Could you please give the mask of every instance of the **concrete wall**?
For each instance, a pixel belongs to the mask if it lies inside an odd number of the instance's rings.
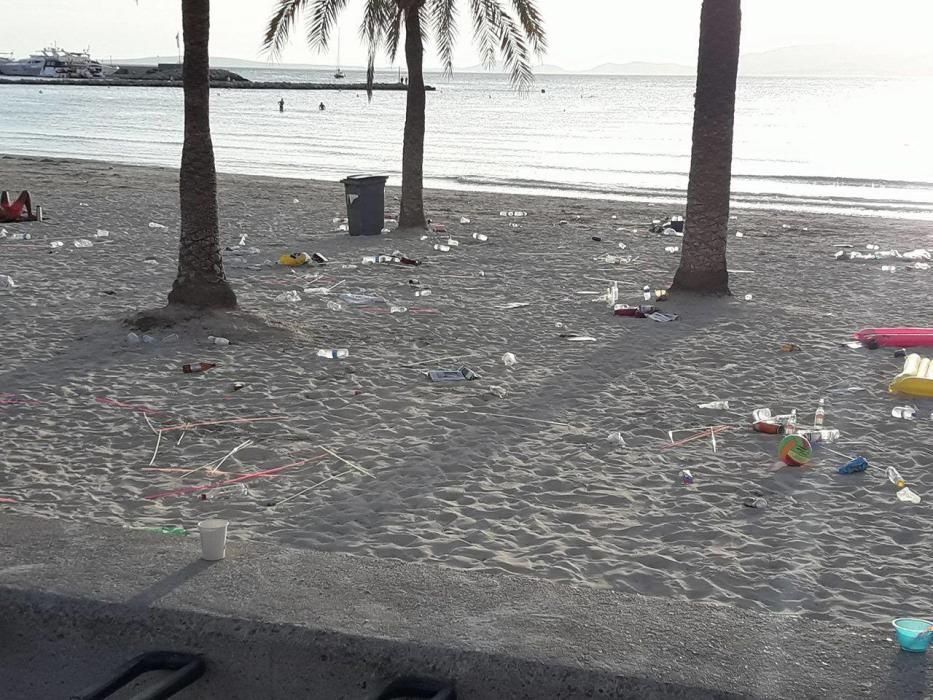
[[[393,677],[412,673],[455,679],[462,699],[783,697],[788,698],[933,698],[933,683],[927,678],[927,657],[904,654],[877,632],[783,615],[769,615],[726,607],[638,597],[511,576],[473,574],[436,567],[243,543],[230,544],[226,561],[211,563],[200,561],[197,540],[6,515],[0,517],[0,696],[5,700],[63,698],[107,676],[115,665],[142,651],[165,649],[203,652],[208,657],[208,673],[179,699],[363,699]]]

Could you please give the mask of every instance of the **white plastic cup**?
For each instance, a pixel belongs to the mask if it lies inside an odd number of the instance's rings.
[[[202,553],[202,559],[209,561],[217,561],[225,558],[225,549],[228,525],[230,521],[219,519],[210,519],[198,522]]]

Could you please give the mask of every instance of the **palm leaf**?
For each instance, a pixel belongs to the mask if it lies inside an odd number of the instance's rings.
[[[271,18],[262,45],[263,51],[267,52],[274,57],[278,57],[287,42],[296,15],[304,6],[308,0],[279,0],[278,5]]]
[[[391,61],[395,63],[400,42],[402,22],[404,15],[400,5],[395,12],[395,15],[386,27],[386,51]]]
[[[535,54],[539,56],[543,55],[547,48],[547,42],[545,34],[543,20],[534,0],[512,0],[512,5],[524,32]]]
[[[310,47],[319,51],[327,50],[331,30],[340,11],[344,9],[348,0],[314,0],[314,5],[306,20],[305,30],[307,41]],[[312,0],[304,0],[305,3]]]
[[[483,65],[487,68],[491,68],[495,65],[496,50],[494,26],[488,22],[487,12],[484,0],[470,0],[470,4],[473,21],[474,39],[477,45]]]
[[[367,66],[366,85],[367,97],[370,101],[373,96],[373,87],[375,75],[375,58],[384,39],[386,22],[389,15],[389,8],[386,0],[366,0],[363,19],[360,29],[360,36],[367,49]]]
[[[510,14],[503,8],[499,0],[479,0],[482,4],[482,18],[474,17],[474,24],[481,26],[482,37],[494,36],[498,41],[498,48],[506,67],[509,71],[512,84],[521,91],[529,89],[534,81],[528,44],[524,34]]]
[[[453,70],[453,49],[456,38],[457,30],[456,16],[457,12],[457,5],[456,0],[432,0],[430,8],[431,18],[439,55],[446,75],[451,75]]]

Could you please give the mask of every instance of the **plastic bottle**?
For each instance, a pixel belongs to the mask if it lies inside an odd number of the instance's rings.
[[[248,496],[249,492],[248,487],[243,482],[215,488],[209,491],[201,492],[198,496],[198,500],[224,500],[241,496]]]
[[[432,249],[442,252],[448,252],[450,251],[450,247],[448,245],[440,244],[435,244]]]
[[[184,528],[179,526],[162,526],[160,527],[150,527],[144,528],[145,531],[176,536],[186,536],[190,533]]]
[[[762,509],[766,508],[768,504],[766,499],[762,497],[750,497],[743,500],[743,506],[756,509]]]
[[[15,232],[10,235],[10,240],[30,240],[31,236],[29,233]]]
[[[896,271],[896,266],[890,265],[884,265],[882,266],[881,267],[881,271],[884,272],[890,272],[892,273]]]
[[[343,306],[339,302],[333,301],[327,301],[327,308],[332,311],[343,311]]]
[[[821,398],[814,416],[814,426],[820,429],[823,425],[825,420],[825,398]]]
[[[64,243],[61,241],[53,241],[51,242],[50,243],[50,247],[54,249],[63,247]]]
[[[645,301],[649,301],[651,298],[651,290],[649,285],[644,285],[643,290],[643,297]]]
[[[910,406],[900,406],[892,408],[891,414],[893,417],[908,420],[913,420],[917,412],[915,408]]]
[[[319,349],[316,356],[330,359],[343,359],[349,357],[349,350],[345,348],[341,348],[337,349]]]
[[[133,332],[127,333],[126,340],[127,344],[132,345],[136,345],[140,343],[140,336]]]
[[[478,233],[473,233],[472,235],[473,239],[477,240],[481,242],[484,242],[488,240],[488,236],[486,234]]]
[[[679,247],[675,246],[668,246],[663,250],[668,253],[675,253],[679,251]]]
[[[220,346],[226,346],[230,344],[230,341],[226,338],[222,337],[208,336],[208,342]]]
[[[216,363],[198,362],[200,363],[195,363],[185,364],[181,367],[184,373],[197,373],[206,371],[216,367]]]
[[[389,310],[390,314],[404,313],[408,311],[408,307],[397,305],[390,305]]]
[[[451,247],[457,247],[459,246],[459,242],[457,239],[449,238],[448,237],[446,244]]]
[[[788,435],[793,434],[797,432],[797,425],[798,421],[797,414],[797,410],[793,409],[790,415],[787,419],[784,425],[784,433]]]
[[[626,444],[621,432],[615,432],[611,433],[607,436],[607,440],[612,444],[618,446],[625,446]]]
[[[690,485],[694,484],[694,477],[688,468],[680,471],[679,475],[682,485]]]
[[[7,275],[0,275],[0,289],[11,289],[16,286],[13,278]]]
[[[507,367],[513,367],[517,363],[517,359],[515,355],[511,352],[507,352],[502,355],[502,360],[503,364]]]
[[[729,410],[729,401],[716,400],[716,401],[700,404],[697,406],[702,409]]]
[[[88,248],[94,246],[93,242],[87,239],[78,239],[74,241],[74,247],[79,248]]]
[[[416,297],[423,297],[430,296],[432,293],[430,289],[422,289],[416,291],[415,294]]]
[[[471,223],[470,219],[466,217],[461,217],[460,222],[461,225],[469,224]]]

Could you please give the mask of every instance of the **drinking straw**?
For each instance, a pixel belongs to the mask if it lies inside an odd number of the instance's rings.
[[[148,500],[156,500],[184,495],[212,489],[257,478],[261,478],[277,474],[286,469],[304,465],[311,462],[322,459],[327,455],[317,455],[317,456],[282,466],[249,473],[241,476],[204,485],[186,487],[144,496]]]
[[[331,450],[324,446],[321,446],[320,449],[322,449],[329,454],[344,463],[348,466],[352,468],[357,470],[365,475],[369,476],[374,478],[375,476],[372,472],[357,465],[341,457]]]

